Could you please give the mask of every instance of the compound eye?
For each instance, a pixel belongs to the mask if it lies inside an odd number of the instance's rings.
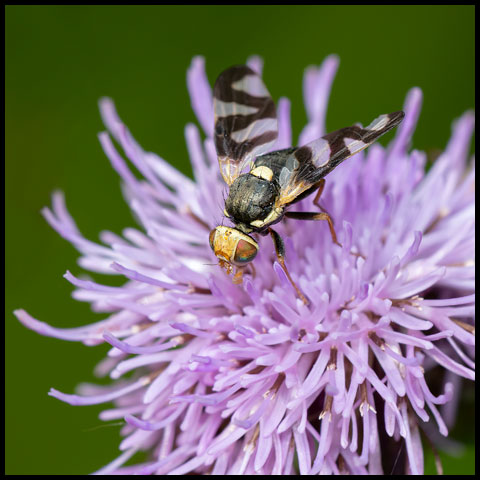
[[[209,241],[211,249],[214,250],[214,242],[216,231],[216,229],[214,229],[210,232],[209,237]]]
[[[242,239],[238,241],[237,246],[235,252],[234,259],[235,263],[243,264],[252,261],[255,257],[258,251],[257,247],[251,243]]]

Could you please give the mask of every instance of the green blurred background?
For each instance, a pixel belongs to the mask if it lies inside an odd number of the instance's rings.
[[[220,71],[233,64],[244,62],[249,55],[260,54],[265,60],[264,79],[274,99],[284,95],[292,100],[293,134],[296,139],[306,119],[302,103],[302,72],[308,64],[320,64],[327,54],[336,53],[341,59],[328,110],[327,129],[334,130],[356,121],[365,123],[381,114],[399,109],[410,86],[420,86],[424,93],[424,106],[414,141],[415,148],[430,151],[445,147],[453,119],[474,106],[474,6],[340,6],[276,7],[186,6],[47,6],[6,6],[6,240],[6,472],[10,474],[71,474],[92,472],[118,455],[119,425],[105,425],[96,418],[102,407],[73,407],[47,396],[50,386],[71,394],[79,381],[94,381],[93,366],[104,357],[107,347],[90,348],[37,335],[18,324],[11,311],[23,307],[35,317],[59,327],[78,326],[100,320],[86,304],[71,300],[72,286],[61,277],[67,269],[80,275],[76,251],[50,228],[39,214],[40,208],[50,204],[50,193],[56,189],[65,190],[68,208],[86,237],[96,241],[102,229],[118,232],[135,223],[120,193],[118,178],[102,152],[96,134],[103,129],[97,110],[97,99],[106,94],[114,99],[121,116],[144,148],[158,153],[182,170],[191,173],[182,130],[187,122],[194,121],[186,88],[186,70],[195,54],[205,55],[208,76],[212,83]],[[445,457],[445,473],[474,473],[472,417],[461,435],[468,443],[463,457]],[[434,472],[431,456],[427,460],[427,471]]]

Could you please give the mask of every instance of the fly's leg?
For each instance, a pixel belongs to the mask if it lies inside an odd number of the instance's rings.
[[[309,302],[295,283],[291,277],[285,264],[285,249],[283,241],[278,233],[273,230],[274,229],[269,228],[268,231],[272,237],[278,262],[279,262],[287,277],[294,288],[296,292],[298,297],[302,300],[305,305],[309,305]]]
[[[284,217],[291,218],[301,220],[325,220],[328,222],[329,228],[333,243],[342,247],[342,245],[338,242],[332,219],[328,213],[324,212],[319,213],[309,212],[286,212]]]
[[[326,209],[320,204],[320,198],[323,192],[325,185],[325,180],[323,177],[317,184],[318,188],[317,192],[314,198],[313,203],[323,212],[330,216],[333,224],[333,220]]]
[[[334,224],[334,220],[325,208],[321,205],[319,201],[325,186],[325,180],[323,177],[317,184],[318,188],[317,192],[313,201],[314,205],[316,205],[322,212],[326,214],[325,218],[310,218],[308,219],[319,220],[324,219],[328,221],[330,230],[332,236],[332,240],[338,245],[341,246],[341,244],[336,240],[336,236],[335,231],[333,226]],[[365,258],[362,254],[358,253],[350,252],[353,256]]]
[[[301,220],[325,220],[328,222],[329,228],[333,243],[343,248],[342,244],[338,242],[335,230],[333,225],[333,221],[329,214],[325,212],[318,213],[310,212],[286,212],[284,217],[291,218]],[[361,253],[350,252],[353,256],[365,258]]]
[[[240,284],[242,283],[243,275],[243,268],[237,268],[237,269],[233,277],[232,282],[235,284]]]
[[[250,268],[250,271],[253,279],[256,275],[256,271],[254,266],[252,262],[246,267],[236,267],[236,270],[233,276],[232,282],[235,284],[241,284],[243,280],[243,275],[246,271],[247,268]],[[233,269],[232,267],[232,271],[233,273]]]

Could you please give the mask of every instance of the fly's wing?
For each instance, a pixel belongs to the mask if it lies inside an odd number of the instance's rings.
[[[314,186],[318,181],[329,173],[344,160],[368,147],[384,134],[401,123],[404,117],[404,111],[399,111],[390,114],[382,115],[376,119],[364,129],[358,125],[344,128],[328,134],[323,137],[305,145],[294,149],[286,156],[284,165],[278,173],[278,179],[280,186],[280,193],[275,207],[283,207],[291,203],[301,194]]]
[[[278,133],[275,105],[263,83],[259,75],[246,65],[231,67],[219,75],[214,87],[214,113],[215,119],[214,140],[221,173],[224,180],[229,186],[239,176],[246,165],[252,164],[255,157],[267,152],[275,143]]]

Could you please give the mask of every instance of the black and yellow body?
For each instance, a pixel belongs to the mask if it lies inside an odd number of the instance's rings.
[[[245,233],[255,232],[256,233],[265,233],[269,226],[279,222],[283,216],[284,209],[275,206],[280,194],[280,189],[278,181],[273,172],[270,168],[264,166],[260,168],[254,168],[251,172],[243,174],[236,178],[230,188],[229,194],[225,202],[225,214],[231,219],[238,229]]]

